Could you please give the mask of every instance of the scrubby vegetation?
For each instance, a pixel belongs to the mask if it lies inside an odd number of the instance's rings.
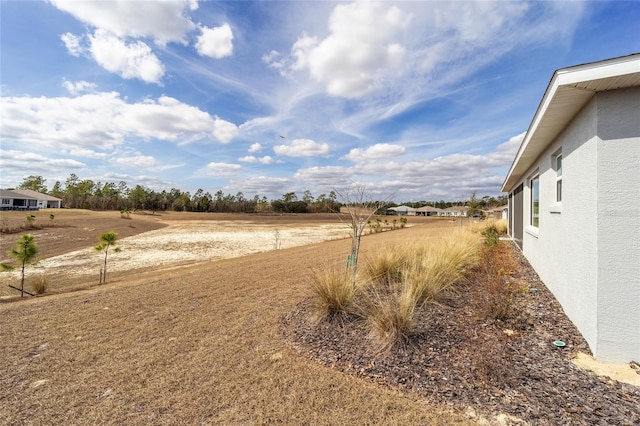
[[[31,280],[31,288],[35,294],[43,294],[47,291],[49,284],[49,277],[46,273],[42,273],[34,276]]]
[[[317,272],[312,282],[315,298],[316,315],[320,318],[334,318],[337,314],[344,318],[352,318],[366,321],[370,326],[370,337],[376,350],[385,351],[409,341],[416,324],[417,313],[428,309],[430,304],[438,303],[444,294],[455,289],[455,285],[465,279],[468,273],[479,264],[482,241],[476,234],[460,228],[436,243],[418,242],[385,250],[369,257],[359,272],[356,280],[349,280],[349,273],[334,269]]]
[[[29,234],[24,234],[15,244],[14,248],[9,250],[8,254],[16,260],[21,268],[21,283],[20,288],[9,286],[21,292],[21,296],[23,297],[25,293],[30,294],[24,290],[25,274],[25,267],[30,264],[35,262],[38,251],[34,236]],[[6,271],[13,270],[15,266],[7,264],[0,263],[0,271]]]

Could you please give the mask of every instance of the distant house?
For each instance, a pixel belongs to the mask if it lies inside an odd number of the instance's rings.
[[[439,215],[442,216],[465,217],[467,217],[468,213],[468,207],[464,206],[452,206],[441,211]]]
[[[441,211],[442,213],[442,209],[436,207],[428,206],[422,206],[424,207],[417,208],[416,211],[416,215],[425,216],[439,216]]]
[[[387,208],[387,212],[390,214],[393,214],[401,216],[407,215],[410,216],[415,216],[416,214],[416,209],[408,206],[402,205],[400,206]]]
[[[499,220],[507,220],[508,218],[508,205],[504,205],[491,209],[490,209],[484,212],[484,215],[488,218]]]
[[[502,190],[509,193],[509,233],[540,277],[557,298],[568,316],[583,334],[596,358],[605,362],[627,362],[640,359],[640,53],[627,56],[560,69],[554,73],[503,184]],[[561,340],[572,336],[557,336]]]
[[[5,210],[36,210],[42,208],[61,208],[61,199],[45,194],[30,190],[14,189],[16,190],[0,190],[0,209]]]

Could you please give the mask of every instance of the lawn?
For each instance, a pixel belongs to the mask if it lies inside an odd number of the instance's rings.
[[[296,352],[282,335],[283,317],[309,295],[308,272],[321,263],[343,262],[350,247],[348,240],[335,240],[180,268],[129,274],[102,286],[13,303],[0,303],[0,424],[438,424],[472,424],[462,415],[449,413],[446,405],[427,405],[415,398],[321,365]],[[365,237],[363,248],[378,246],[387,237],[393,239],[415,237],[418,228],[430,235],[430,227],[418,227]],[[69,218],[66,225],[73,235],[78,229]],[[300,223],[311,218],[291,217],[286,221]],[[86,228],[102,231],[85,219]],[[96,244],[91,234],[87,236],[86,245]],[[137,228],[149,226],[134,218]],[[126,224],[117,231],[128,232]]]

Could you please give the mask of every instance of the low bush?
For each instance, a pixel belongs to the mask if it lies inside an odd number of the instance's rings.
[[[521,286],[512,279],[511,274],[516,268],[515,260],[509,255],[506,244],[502,243],[486,248],[484,252],[479,284],[483,285],[485,297],[484,304],[485,317],[488,319],[507,320],[516,314],[512,307],[514,298],[518,292],[522,291]]]
[[[30,284],[32,289],[35,294],[43,294],[47,291],[49,284],[49,277],[46,273],[42,273],[33,277]]]

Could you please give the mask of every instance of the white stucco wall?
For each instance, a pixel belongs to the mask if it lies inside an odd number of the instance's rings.
[[[569,317],[582,333],[597,358],[602,361],[623,363],[632,360],[640,360],[640,87],[599,93],[585,107],[538,159],[536,163],[525,175],[523,252],[546,285],[554,294]],[[537,171],[540,178],[540,223],[537,229],[530,226],[530,191],[528,179]],[[559,149],[563,153],[563,198],[561,203],[556,203],[556,172],[553,166],[553,156]],[[561,340],[568,336],[556,336]]]
[[[526,175],[524,197],[524,219],[523,252],[548,288],[553,292],[568,316],[579,329],[594,351],[597,341],[597,205],[596,176],[593,172],[597,163],[597,144],[596,127],[597,107],[595,102],[590,102],[546,150]],[[530,211],[530,191],[528,179],[537,169],[540,174],[540,223],[537,230],[529,225]],[[552,165],[553,155],[561,148],[563,157],[563,199],[561,203],[556,203],[556,172]],[[570,336],[557,336],[560,341]]]
[[[597,95],[598,115],[598,134],[601,140],[598,144],[598,171],[597,182],[598,204],[598,339],[595,352],[598,358],[604,361],[623,362],[640,359],[640,87],[630,89],[604,92]]]

